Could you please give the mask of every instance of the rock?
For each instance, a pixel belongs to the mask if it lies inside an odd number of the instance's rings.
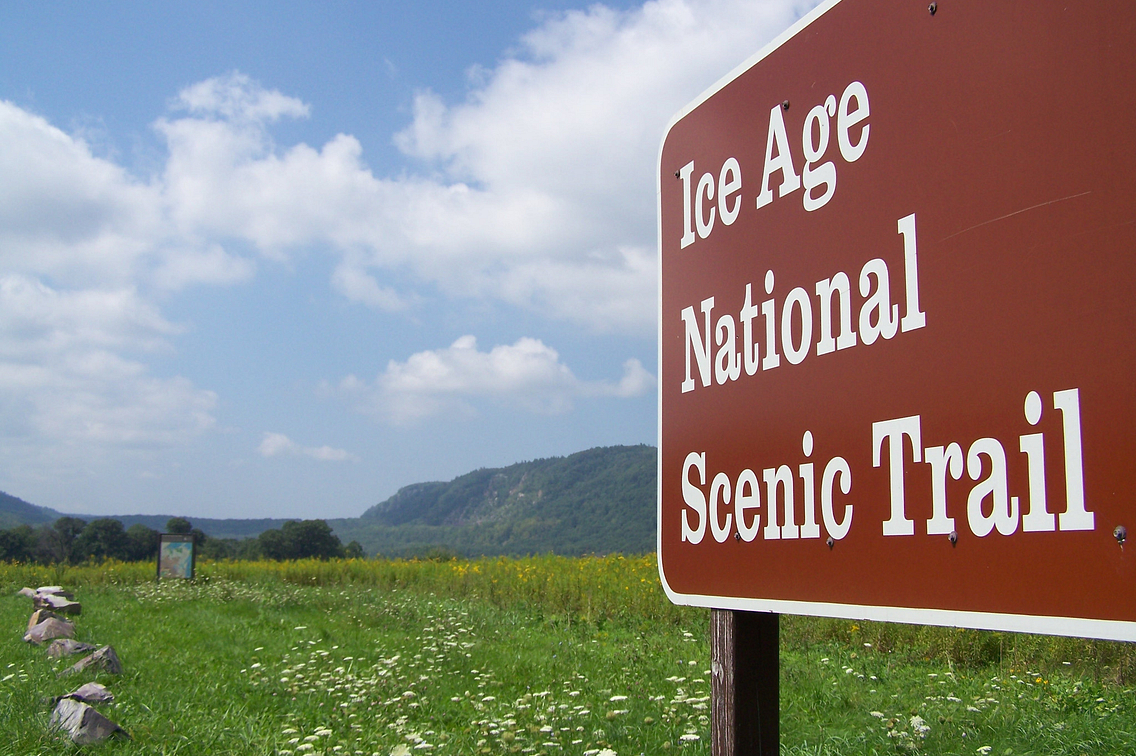
[[[56,614],[49,610],[45,609],[41,609],[34,611],[29,620],[26,631],[30,631],[38,624],[49,618],[60,618]]]
[[[17,595],[27,596],[25,597],[33,598],[36,596],[36,592],[32,588],[25,587],[21,588]]]
[[[74,743],[81,745],[97,744],[120,732],[123,736],[130,737],[123,729],[87,704],[70,698],[62,698],[57,703],[51,717],[51,725],[66,732]]]
[[[101,669],[111,674],[121,674],[124,670],[112,646],[107,645],[100,648],[90,655],[84,658],[68,669],[63,671],[61,675],[80,672],[89,668]]]
[[[74,625],[67,620],[51,617],[39,623],[30,629],[24,636],[24,641],[40,644],[58,638],[74,638]]]
[[[47,655],[52,658],[61,658],[64,656],[95,651],[98,648],[94,645],[82,642],[69,638],[62,638],[52,641],[47,650]]]
[[[81,686],[75,691],[60,698],[68,698],[87,703],[99,703],[114,701],[114,695],[108,691],[106,687],[96,682],[90,682]]]
[[[64,614],[77,615],[81,614],[81,604],[59,594],[38,594],[33,600],[35,607],[49,609]]]
[[[73,599],[74,597],[73,593],[65,590],[60,586],[41,586],[34,591],[39,595],[58,595],[68,599]]]

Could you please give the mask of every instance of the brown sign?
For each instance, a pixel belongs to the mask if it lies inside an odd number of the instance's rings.
[[[1136,446],[1136,5],[1105,2],[1029,2],[845,0],[825,5],[677,116],[664,139],[659,158],[660,362],[659,556],[662,579],[673,601],[695,605],[1136,640],[1136,539]]]

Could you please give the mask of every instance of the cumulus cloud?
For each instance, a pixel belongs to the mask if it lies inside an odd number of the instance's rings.
[[[273,120],[308,116],[308,105],[235,73],[183,90],[176,103],[186,115],[156,123],[170,151],[161,185],[172,216],[183,230],[246,240],[271,259],[286,259],[293,249],[321,245],[342,258],[330,284],[347,299],[383,310],[401,310],[417,299],[413,292],[398,291],[385,279],[391,270],[407,271],[447,295],[506,302],[601,331],[653,334],[655,313],[655,159],[666,122],[684,104],[783,30],[812,3],[723,0],[656,0],[624,13],[601,6],[555,15],[523,37],[514,53],[492,68],[472,70],[467,98],[453,104],[426,90],[415,97],[412,122],[394,138],[401,151],[421,169],[392,177],[376,177],[367,165],[357,138],[341,133],[319,148],[303,144],[281,148],[270,137]]]
[[[496,345],[488,351],[479,351],[475,337],[466,334],[446,348],[415,353],[404,362],[390,360],[385,371],[370,384],[354,376],[343,379],[338,386],[339,393],[352,399],[362,411],[377,415],[394,425],[405,425],[430,416],[445,414],[469,417],[476,414],[475,400],[483,400],[544,414],[555,414],[568,411],[577,397],[635,397],[654,389],[655,379],[635,358],[625,362],[623,375],[618,382],[579,380],[561,360],[556,350],[533,338],[522,338],[511,345]]]
[[[0,407],[0,435],[17,438],[30,435],[50,443],[106,444],[141,447],[179,443],[213,426],[214,393],[200,390],[183,378],[159,378],[152,375],[144,364],[123,355],[168,350],[168,338],[180,331],[131,289],[60,291],[26,275],[0,275],[0,393],[5,397]]]
[[[0,100],[0,270],[0,444],[8,454],[31,448],[48,449],[55,463],[111,448],[136,449],[180,444],[214,426],[215,393],[197,388],[186,378],[154,376],[144,361],[146,355],[169,352],[182,328],[163,317],[153,293],[198,282],[229,282],[247,277],[252,270],[216,245],[203,245],[198,237],[178,235],[168,223],[160,186],[133,178],[120,166],[94,155],[81,138],[64,133],[42,118]]]
[[[375,176],[356,137],[341,133],[321,145],[277,144],[272,131],[282,119],[308,118],[310,105],[236,71],[208,79],[179,91],[153,124],[166,155],[152,176],[139,177],[34,113],[0,100],[0,342],[0,441],[24,434],[58,444],[82,439],[126,446],[179,442],[213,426],[216,396],[183,377],[155,375],[146,356],[174,348],[180,328],[163,317],[160,305],[187,287],[229,285],[252,280],[259,266],[314,252],[331,256],[329,288],[348,300],[388,312],[411,312],[433,296],[501,302],[598,331],[652,336],[656,325],[655,158],[665,124],[675,111],[803,14],[811,3],[728,0],[653,0],[626,12],[598,6],[549,16],[495,66],[471,70],[466,97],[451,102],[425,89],[414,99],[411,121],[394,139],[409,163],[398,175]],[[561,412],[586,395],[631,396],[648,389],[655,379],[633,360],[618,381],[593,383],[578,380],[552,349],[535,338],[481,352],[470,338],[393,363],[371,384],[351,378],[341,386],[374,411],[400,423],[442,411],[473,412],[478,400],[517,405],[533,411]],[[342,450],[296,447],[305,455],[332,459]]]
[[[236,121],[273,121],[283,117],[301,118],[309,116],[309,106],[298,99],[284,95],[278,91],[263,89],[246,75],[239,72],[232,72],[226,75],[212,78],[183,89],[175,100],[174,109],[183,109],[198,115],[213,116]]]
[[[321,461],[358,461],[357,457],[344,450],[324,445],[319,447],[304,447],[293,441],[286,435],[272,432],[265,432],[261,443],[258,448],[258,452],[265,458],[283,455],[288,456],[306,456]]]

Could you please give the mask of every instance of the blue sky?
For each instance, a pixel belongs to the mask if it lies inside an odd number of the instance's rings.
[[[655,160],[669,117],[807,12],[810,3],[668,0],[587,5],[563,0],[502,2],[326,3],[7,3],[0,6],[0,489],[35,503],[78,514],[168,513],[202,517],[354,517],[404,485],[604,445],[656,442],[656,310]]]

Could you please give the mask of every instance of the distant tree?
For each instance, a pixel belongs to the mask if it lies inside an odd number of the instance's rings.
[[[126,544],[125,549],[127,561],[148,561],[157,559],[160,537],[159,532],[139,523],[131,526],[125,533]]]
[[[283,532],[279,529],[270,529],[260,533],[257,539],[260,552],[264,558],[272,560],[286,560],[292,558],[290,546],[287,542]]]
[[[128,558],[128,544],[125,530],[119,520],[108,518],[99,518],[88,523],[74,543],[76,553],[81,559],[96,560],[111,558],[124,560]]]
[[[171,534],[186,535],[191,535],[199,555],[208,538],[208,536],[198,528],[194,528],[189,520],[183,517],[178,516],[169,519],[166,524],[166,532]]]
[[[18,562],[25,563],[35,560],[36,534],[31,526],[24,524],[8,530],[0,530],[0,561]]]
[[[342,557],[346,554],[341,542],[324,520],[318,520],[288,521],[279,529],[272,529],[262,532],[257,539],[262,555],[266,558],[276,560],[284,560],[310,558],[324,559]]]
[[[358,541],[352,540],[345,548],[344,553],[346,558],[355,559],[360,559],[365,558],[365,553],[363,547]]]
[[[88,523],[80,518],[66,516],[57,519],[51,526],[45,527],[40,530],[37,546],[37,555],[40,561],[47,563],[74,563],[79,560],[75,550],[75,542]]]
[[[295,559],[314,558],[320,559],[339,558],[344,557],[344,548],[340,540],[323,519],[308,520],[287,522],[281,527],[286,539],[291,544]]]
[[[166,532],[173,534],[191,534],[192,526],[188,519],[179,516],[168,519],[166,526]]]
[[[233,558],[240,560],[257,560],[266,558],[263,553],[258,538],[254,537],[247,537],[236,542]]]
[[[188,534],[192,536],[196,549],[200,552],[201,550],[209,539],[207,535],[201,530],[197,528],[192,528]]]

